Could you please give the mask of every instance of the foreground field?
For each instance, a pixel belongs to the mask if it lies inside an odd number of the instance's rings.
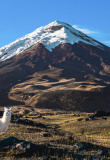
[[[19,114],[14,116],[14,117],[7,131],[8,132],[3,133],[0,138],[1,140],[5,138],[11,137],[15,137],[21,140],[24,140],[32,143],[36,145],[36,147],[33,151],[29,152],[29,149],[27,152],[26,150],[22,151],[15,149],[0,150],[0,158],[3,159],[16,159],[20,158],[21,159],[50,159],[64,159],[94,159],[94,155],[97,159],[103,158],[109,159],[110,158],[110,154],[109,150],[110,146],[110,117],[97,117],[93,119],[87,118],[91,115],[90,113],[72,112],[64,112],[58,111],[50,112],[45,111],[44,113],[29,114],[29,113],[18,118]],[[81,147],[81,148],[74,144],[82,143],[84,146]],[[32,123],[25,124],[24,122],[27,120]],[[103,154],[98,154],[101,152]],[[35,124],[37,125],[32,125]]]

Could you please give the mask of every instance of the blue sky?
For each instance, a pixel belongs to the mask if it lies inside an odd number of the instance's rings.
[[[46,25],[51,22],[57,20],[68,23],[76,28],[81,30],[86,33],[90,36],[101,42],[106,44],[106,45],[110,46],[110,0],[57,0],[3,0],[1,1],[0,2],[0,47],[1,47],[12,42],[17,39],[33,31],[39,27],[45,25]]]

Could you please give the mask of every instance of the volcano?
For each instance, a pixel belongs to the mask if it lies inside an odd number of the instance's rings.
[[[33,32],[20,38],[6,46],[2,47],[0,51],[0,105],[13,105],[17,104],[29,105],[35,107],[54,108],[58,108],[62,109],[71,110],[93,111],[97,109],[104,109],[108,111],[110,103],[109,97],[110,89],[109,90],[110,82],[110,48],[83,33],[69,25],[69,24],[58,21],[56,21],[44,26],[37,29]]]

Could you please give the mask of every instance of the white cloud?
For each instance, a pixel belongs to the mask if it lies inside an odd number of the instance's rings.
[[[81,31],[82,32],[86,34],[95,34],[93,33],[97,34],[99,32],[88,30],[90,29],[81,28],[77,25],[73,25],[73,29],[74,28]]]
[[[110,41],[105,41],[102,43],[104,43],[109,46],[110,46]]]
[[[110,41],[108,40],[105,41],[105,39],[109,39],[108,38],[106,33],[94,31],[83,27],[81,27],[78,25],[73,25],[72,27],[88,35],[93,36],[91,37],[102,43],[110,47]]]

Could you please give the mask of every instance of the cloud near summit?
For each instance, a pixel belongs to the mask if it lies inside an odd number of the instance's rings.
[[[80,27],[79,25],[72,25],[72,27],[86,34],[92,36],[93,38],[103,43],[106,45],[110,47],[110,41],[109,40],[106,40],[106,39],[109,39],[106,37],[106,34],[102,32],[93,31],[94,30],[86,29],[86,28],[82,28],[82,27]],[[105,40],[104,40],[105,39]]]
[[[77,25],[73,25],[72,27],[76,29],[81,31],[82,32],[86,34],[97,34],[99,32],[88,30],[90,29],[81,28]]]

